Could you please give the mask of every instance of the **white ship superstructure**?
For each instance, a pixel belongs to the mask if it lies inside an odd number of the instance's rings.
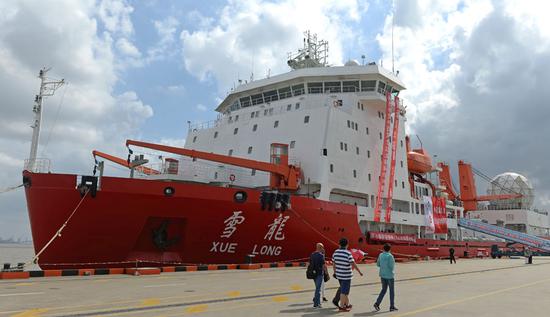
[[[392,223],[373,222],[373,214],[379,181],[385,119],[386,93],[397,96],[405,87],[396,75],[374,63],[362,65],[350,60],[345,66],[328,67],[319,62],[305,64],[287,73],[243,84],[231,91],[216,109],[220,114],[217,120],[200,124],[190,125],[185,148],[270,162],[269,147],[271,143],[289,144],[289,158],[302,168],[304,176],[301,194],[315,197],[322,200],[358,205],[360,225],[364,231],[389,231],[401,233],[413,233],[423,237],[422,228],[425,224],[422,196],[432,196],[432,189],[424,182],[413,182],[415,197],[411,195],[405,138],[405,107],[400,102],[398,138],[389,142],[398,142],[397,146],[392,208],[394,212]],[[269,174],[220,164],[182,159],[183,171],[185,178],[203,182],[229,182],[235,185],[261,187],[269,185]],[[455,217],[463,211],[460,207],[448,206],[450,235],[457,238]],[[289,65],[300,63],[289,61]]]

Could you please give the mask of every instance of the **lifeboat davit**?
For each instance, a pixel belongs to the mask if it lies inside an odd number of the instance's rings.
[[[420,174],[424,174],[429,172],[433,170],[432,161],[431,163],[431,158],[427,152],[423,148],[410,150],[410,141],[408,135],[406,138],[407,160],[407,164],[409,172]]]

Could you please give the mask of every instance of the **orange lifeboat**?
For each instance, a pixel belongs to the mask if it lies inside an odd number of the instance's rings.
[[[420,174],[424,174],[430,172],[433,168],[431,158],[427,152],[423,148],[410,150],[410,141],[408,135],[406,138],[407,159],[408,163],[407,162],[409,172]]]

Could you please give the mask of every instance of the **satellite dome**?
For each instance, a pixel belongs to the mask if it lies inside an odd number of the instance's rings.
[[[510,199],[490,201],[490,206],[496,209],[530,209],[534,200],[534,190],[532,185],[527,178],[519,174],[511,172],[503,173],[494,177],[488,187],[487,192],[488,195],[520,194],[523,196],[522,197]]]
[[[361,65],[357,62],[359,61],[353,60],[349,60],[343,65],[346,66],[358,66]]]

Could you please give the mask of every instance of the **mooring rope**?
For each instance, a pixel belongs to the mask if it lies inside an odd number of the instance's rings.
[[[15,186],[11,187],[3,188],[5,189],[0,189],[0,194],[6,193],[14,190],[23,186],[23,184],[22,184]]]
[[[23,267],[33,264],[37,264],[39,257],[51,244],[56,239],[61,236],[62,231],[66,227],[68,223],[77,211],[86,197],[90,190],[88,188],[77,205],[69,216],[59,229],[56,232],[44,247],[34,256],[32,260],[26,263],[25,263]]]

